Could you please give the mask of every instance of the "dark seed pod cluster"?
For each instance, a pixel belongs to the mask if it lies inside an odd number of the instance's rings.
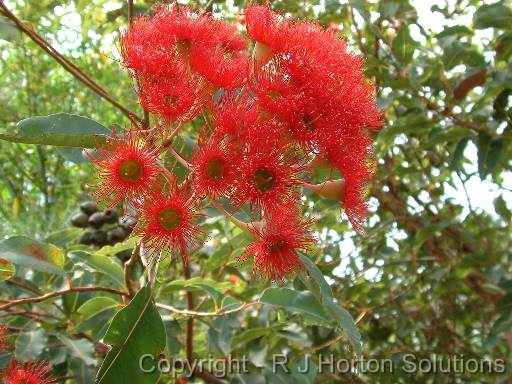
[[[79,228],[86,228],[79,238],[79,243],[99,248],[108,245],[112,245],[124,241],[131,233],[136,223],[136,221],[128,217],[120,217],[119,212],[115,209],[107,209],[101,212],[95,202],[88,201],[80,204],[80,210],[72,216],[70,220],[72,225]]]

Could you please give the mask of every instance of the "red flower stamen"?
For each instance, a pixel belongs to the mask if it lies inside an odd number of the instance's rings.
[[[228,144],[217,136],[214,136],[208,139],[200,139],[198,148],[193,155],[192,163],[194,175],[192,182],[193,187],[199,196],[207,196],[213,200],[222,197],[229,198],[233,192],[235,187],[239,164],[239,157],[236,151]]]
[[[281,209],[266,220],[266,224],[261,231],[257,231],[258,240],[248,245],[245,253],[242,257],[243,261],[253,255],[253,269],[254,273],[275,281],[281,280],[291,273],[303,268],[303,265],[299,257],[298,252],[308,252],[310,247],[315,242],[308,228],[310,222],[300,219],[295,212],[286,211]]]
[[[180,254],[188,262],[188,248],[198,244],[203,234],[196,222],[201,215],[198,212],[194,197],[188,197],[186,192],[186,187],[177,188],[175,185],[170,192],[165,194],[161,191],[155,191],[151,193],[138,208],[140,213],[139,222],[133,231],[136,235],[140,236],[145,248],[152,252],[159,253],[167,249],[174,254]]]
[[[99,176],[99,184],[95,186],[96,191],[92,194],[100,203],[109,200],[108,206],[113,207],[123,200],[139,200],[157,184],[157,179],[163,168],[158,164],[157,149],[146,143],[140,138],[140,131],[136,128],[131,128],[123,133],[120,137],[113,131],[114,138],[108,138],[104,145],[99,146],[98,152],[87,151],[87,155],[98,168]]]
[[[46,361],[38,361],[18,362],[13,358],[3,373],[3,379],[5,384],[48,384],[54,381],[50,376],[51,368]]]

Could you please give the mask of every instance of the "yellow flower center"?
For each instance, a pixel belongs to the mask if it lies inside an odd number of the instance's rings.
[[[167,95],[163,98],[166,106],[170,107],[174,107],[177,105],[178,101],[178,97],[177,97],[173,95]]]
[[[268,248],[269,252],[277,252],[281,251],[284,247],[285,246],[285,242],[281,240],[282,241],[276,241],[270,244]]]
[[[181,221],[181,213],[177,210],[173,208],[169,207],[162,209],[158,215],[158,221],[161,226],[167,230],[174,230],[180,225]]]
[[[223,162],[219,159],[213,159],[209,161],[208,161],[205,167],[205,170],[207,177],[213,180],[217,180],[221,179],[224,175],[224,169],[225,167]]]
[[[269,97],[273,100],[275,101],[279,100],[282,96],[281,92],[280,92],[277,90],[270,90],[268,93]]]
[[[131,159],[127,160],[123,160],[119,166],[119,174],[122,180],[128,182],[134,182],[138,180],[142,177],[143,173],[143,168],[141,163],[138,160]]]
[[[264,193],[269,191],[273,189],[275,185],[275,178],[274,174],[270,171],[265,169],[258,169],[254,172],[253,179],[255,185],[259,192]]]

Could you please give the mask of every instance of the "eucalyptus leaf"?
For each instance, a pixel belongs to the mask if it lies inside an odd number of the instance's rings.
[[[165,349],[166,341],[165,329],[161,318],[153,302],[151,288],[143,287],[126,307],[116,314],[104,338],[104,342],[112,345],[112,349],[105,358],[98,372],[96,380],[97,384],[108,384],[116,382],[133,382],[139,384],[153,384],[157,382],[160,375],[157,369],[151,373],[143,373],[139,367],[139,359],[146,354],[156,355]]]

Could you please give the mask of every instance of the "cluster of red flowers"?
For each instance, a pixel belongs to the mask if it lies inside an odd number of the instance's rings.
[[[30,360],[26,362],[19,362],[14,358],[12,358],[8,365],[4,370],[0,372],[0,378],[2,383],[7,384],[49,384],[54,382],[50,376],[51,369],[47,362],[43,361],[34,361]],[[7,351],[11,346],[7,343],[7,329],[4,325],[0,325],[0,354]]]
[[[247,248],[246,257],[253,256],[254,270],[272,279],[280,279],[301,266],[298,252],[308,250],[314,240],[308,222],[301,214],[300,188],[309,186],[306,182],[315,164],[323,163],[340,172],[345,182],[327,182],[313,189],[325,195],[343,197],[343,206],[354,228],[360,231],[367,209],[364,194],[372,169],[372,141],[367,131],[381,127],[381,114],[377,108],[371,84],[363,77],[363,58],[348,51],[346,43],[314,22],[290,20],[272,11],[268,5],[248,5],[244,19],[249,39],[238,31],[237,27],[185,6],[161,5],[152,16],[137,17],[120,36],[121,59],[135,80],[141,106],[154,115],[151,127],[133,127],[121,137],[115,136],[90,156],[100,169],[100,182],[95,193],[99,200],[110,200],[112,206],[123,201],[136,213],[138,221],[135,233],[141,236],[145,249],[161,251],[165,246],[187,258],[191,244],[196,243],[201,234],[197,221],[201,202],[207,199],[221,209],[218,199],[228,200],[234,210],[247,206],[254,222],[244,224],[225,213],[256,238]],[[197,146],[189,159],[173,149],[173,139],[195,117],[204,127],[197,134]],[[171,153],[190,173],[180,182],[164,164],[165,153]]]

